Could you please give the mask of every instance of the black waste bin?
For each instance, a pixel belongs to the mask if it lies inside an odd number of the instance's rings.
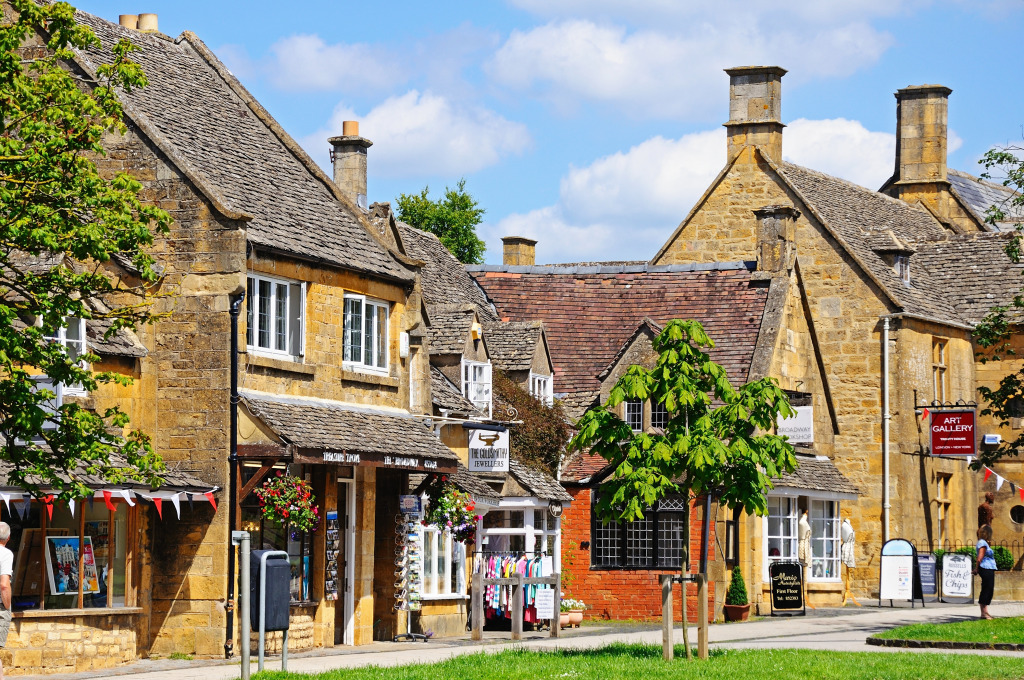
[[[283,631],[289,629],[291,567],[288,558],[282,555],[268,557],[266,564],[266,596],[265,631]],[[250,564],[250,619],[252,630],[258,633],[261,596],[260,587],[260,563],[264,554],[275,551],[264,550],[252,550]]]

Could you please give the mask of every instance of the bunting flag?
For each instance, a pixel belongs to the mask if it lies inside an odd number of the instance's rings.
[[[94,505],[95,497],[93,493],[92,495],[88,496],[89,509],[91,513],[94,509]]]
[[[11,494],[0,494],[0,497],[6,505],[7,511],[9,517],[13,517],[11,510],[10,504]]]
[[[28,494],[22,494],[22,504],[21,515],[23,520],[27,520],[29,516],[30,512],[30,508],[32,497]]]
[[[134,507],[135,505],[134,501],[131,498],[131,493],[128,489],[118,490],[119,495],[121,495],[130,507]]]
[[[180,505],[180,493],[176,493],[170,497],[170,499],[175,509],[178,519],[180,519],[181,512]]]
[[[996,491],[998,492],[1005,481],[1004,478],[997,474],[996,475]]]
[[[115,512],[116,509],[112,502],[112,492],[108,490],[104,490],[102,491],[105,503],[107,507],[111,512]]]
[[[1011,494],[1016,494],[1017,488],[1015,484],[1013,482],[1009,482],[1010,490]]]
[[[214,493],[215,489],[204,493],[204,497],[205,496],[212,506],[216,513],[217,508],[217,504],[214,497]]]
[[[194,512],[194,494],[186,492],[185,494],[187,498],[189,505],[190,512]]]
[[[993,473],[993,472],[990,468],[986,467],[985,468],[985,472],[983,481],[987,481],[989,478]]]
[[[71,516],[74,518],[75,514],[76,505],[76,501],[74,498],[70,499],[69,499],[68,503]]]
[[[162,521],[162,499],[155,496],[151,498],[151,499],[155,506],[159,517]]]
[[[44,503],[46,507],[49,522],[52,521],[54,496],[51,494],[44,496]]]
[[[966,459],[967,466],[970,467],[970,466],[973,461],[973,457],[971,456],[967,456]]]
[[[928,408],[923,408],[922,410],[922,414],[921,419],[923,420],[927,419],[930,414],[930,412]]]
[[[1021,498],[1021,501],[1024,502],[1024,487],[1020,487],[1018,490]]]

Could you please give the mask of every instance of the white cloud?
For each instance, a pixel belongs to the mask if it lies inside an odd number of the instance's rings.
[[[437,94],[412,90],[402,95],[388,98],[364,115],[359,115],[349,108],[339,104],[325,128],[304,138],[302,142],[306,149],[322,149],[328,137],[340,134],[343,120],[360,120],[360,134],[374,142],[370,153],[369,170],[373,174],[385,177],[417,177],[425,175],[457,176],[467,174],[495,164],[505,156],[520,153],[531,145],[531,136],[523,124],[510,121],[490,110],[481,107],[463,106]]]
[[[483,228],[492,260],[500,257],[502,236],[519,235],[537,239],[538,263],[590,260],[645,260],[652,257],[726,164],[726,138],[723,129],[689,134],[675,140],[655,137],[622,152],[603,157],[582,168],[570,167],[561,182],[558,203],[522,214],[514,214]],[[895,134],[868,131],[860,122],[842,119],[826,120],[796,120],[785,129],[783,152],[788,160],[876,189],[888,178],[894,165]]]
[[[405,77],[397,59],[385,50],[365,44],[328,44],[317,35],[293,35],[277,41],[270,48],[270,55],[262,67],[273,85],[285,91],[350,91],[387,89],[404,81]]]
[[[807,31],[797,27],[765,32],[757,23],[734,18],[734,22],[720,28],[710,23],[697,23],[675,34],[652,29],[629,32],[625,27],[580,20],[557,21],[525,31],[514,30],[484,68],[499,85],[548,99],[563,110],[585,100],[612,104],[634,118],[653,117],[704,116],[724,108],[726,80],[720,70],[732,66],[755,63],[779,64],[799,72],[799,79],[846,76],[876,61],[891,43],[891,37],[862,22]]]

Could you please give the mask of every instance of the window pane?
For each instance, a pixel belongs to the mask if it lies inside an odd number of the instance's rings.
[[[660,512],[658,516],[658,554],[659,566],[681,567],[685,541],[683,513],[672,513]]]
[[[126,605],[126,575],[128,539],[127,524],[129,510],[127,504],[115,504],[117,509],[114,515],[114,524],[112,538],[113,542],[112,551],[113,556],[112,561],[113,572],[111,606],[122,607]]]
[[[364,359],[363,363],[368,366],[374,366],[374,355],[378,350],[373,341],[374,335],[375,320],[374,318],[378,308],[374,305],[366,304],[364,309],[365,317],[364,342]]]
[[[626,566],[648,566],[653,564],[654,552],[653,531],[653,522],[651,518],[651,513],[646,513],[645,519],[625,523],[626,529]]]
[[[634,432],[639,432],[642,428],[643,404],[640,400],[630,400],[625,402],[625,421]]]
[[[651,408],[651,426],[655,428],[663,428],[666,426],[668,419],[668,413],[664,405],[660,403],[652,403]]]
[[[435,566],[436,562],[435,553],[435,545],[437,534],[436,529],[429,529],[424,532],[423,574],[424,590],[424,594],[437,594],[437,584]]]
[[[360,362],[362,358],[362,301],[357,299],[346,299],[344,305],[344,361]]]
[[[386,367],[387,346],[386,341],[387,335],[386,331],[387,311],[387,307],[376,307],[376,346],[377,350],[376,365],[379,369]]]
[[[110,523],[110,512],[104,503],[82,504],[79,506],[85,514],[84,535],[90,539],[98,578],[99,592],[85,595],[83,604],[87,608],[108,607],[108,574],[114,565],[110,549],[112,537]],[[123,517],[126,504],[118,503],[114,506],[120,511]],[[123,593],[123,575],[120,582]]]
[[[269,281],[259,280],[258,285],[259,293],[257,346],[265,348],[270,348],[271,289],[271,285]]]
[[[254,327],[254,279],[250,277],[247,280],[246,309],[247,316],[246,327],[246,343],[249,347],[253,345]]]
[[[615,566],[619,564],[619,535],[620,529],[619,524],[614,522],[604,523],[597,521],[593,533],[592,550],[593,562],[594,566]]]
[[[289,311],[288,322],[289,344],[289,351],[292,355],[299,356],[304,354],[304,349],[302,346],[303,316],[304,312],[303,305],[304,298],[303,291],[303,284],[299,283],[294,283],[289,285]]]
[[[274,326],[275,330],[274,336],[275,340],[274,348],[280,351],[287,351],[287,324],[288,286],[284,284],[276,284],[275,289],[276,293],[275,298],[275,322]]]
[[[66,341],[65,345],[70,359],[75,362],[84,352],[84,344],[85,340],[84,327],[85,325],[82,319],[70,317],[66,321],[65,335]]]

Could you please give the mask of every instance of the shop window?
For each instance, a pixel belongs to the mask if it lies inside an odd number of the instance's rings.
[[[511,553],[521,553],[533,556],[543,554],[557,557],[555,549],[555,541],[559,528],[559,523],[553,518],[549,517],[546,502],[543,508],[520,510],[493,510],[484,515],[481,543],[485,552],[498,554]]]
[[[535,374],[531,372],[530,377],[530,394],[547,406],[553,405],[553,397],[552,376]]]
[[[785,497],[768,497],[767,533],[767,562],[796,560],[798,554],[797,537],[797,524],[798,520],[796,499]],[[767,576],[767,564],[765,572]]]
[[[951,486],[952,474],[948,473],[936,473],[937,533],[940,545],[945,545],[950,538],[949,531],[949,518],[951,503]]]
[[[946,340],[934,338],[933,341],[933,400],[942,403],[946,403],[949,393],[948,384],[947,361],[948,346]]]
[[[304,602],[310,600],[310,576],[312,572],[313,534],[294,530],[290,527],[283,527],[273,522],[265,521],[261,516],[258,500],[255,494],[249,494],[241,503],[241,516],[242,528],[250,532],[253,549],[282,550],[288,552],[291,569],[290,593],[292,602]],[[310,473],[304,472],[307,466],[291,465],[280,470],[287,474],[303,477],[308,481]],[[246,483],[259,471],[259,466],[245,465],[242,469],[242,485]]]
[[[639,400],[628,400],[624,402],[624,420],[633,432],[640,432],[643,428],[643,402]]]
[[[423,590],[424,598],[429,600],[431,596],[458,595],[466,595],[466,576],[465,572],[466,556],[465,543],[453,540],[449,532],[440,530],[436,525],[422,528],[423,562]]]
[[[809,516],[811,527],[811,553],[810,580],[840,580],[840,560],[839,503],[834,501],[810,500]]]
[[[1011,521],[1018,524],[1024,524],[1024,505],[1016,505],[1011,508],[1009,513]]]
[[[47,517],[43,503],[31,501],[27,518],[16,512],[4,520],[12,527],[8,547],[16,553],[12,580],[12,607],[13,611],[111,608],[135,606],[134,584],[135,550],[128,538],[135,533],[129,526],[137,522],[137,509],[120,500],[113,500],[113,512],[102,499],[77,502],[74,517],[64,503],[54,504],[52,518]],[[12,504],[12,509],[20,509],[20,504]]]
[[[246,303],[247,307],[246,343],[248,348],[258,351],[298,356],[303,355],[305,288],[302,283],[258,275],[250,274],[247,281]]]
[[[386,372],[388,367],[388,321],[389,307],[388,303],[369,299],[364,296],[346,294],[344,300],[344,341],[343,360],[349,368],[379,372]]]
[[[644,519],[631,522],[618,521],[602,522],[593,515],[591,561],[594,567],[660,568],[681,566],[686,539],[683,529],[685,502],[682,498],[666,498],[644,512]]]
[[[463,378],[462,382],[463,394],[476,408],[485,413],[490,417],[492,405],[492,365],[488,362],[479,362],[463,360],[462,365]]]
[[[79,359],[86,353],[86,323],[84,319],[67,317],[63,327],[57,329],[51,334],[44,335],[45,339],[63,346],[71,362],[78,362],[80,367],[85,368],[85,363]],[[78,383],[63,386],[63,394],[84,394],[86,390]]]

